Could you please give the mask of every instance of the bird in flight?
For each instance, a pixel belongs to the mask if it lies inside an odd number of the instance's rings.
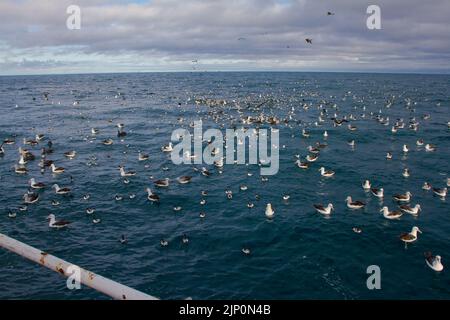
[[[306,38],[305,41],[310,44],[312,44],[312,39],[310,38]]]
[[[335,15],[335,13],[328,11],[327,14],[328,16],[333,15]]]

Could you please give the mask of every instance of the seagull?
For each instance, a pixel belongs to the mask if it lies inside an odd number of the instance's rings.
[[[119,166],[120,173],[121,177],[125,177],[134,176],[136,175],[136,172],[134,171],[130,171],[126,172],[124,168],[124,166]]]
[[[25,174],[29,171],[26,168],[26,167],[19,166],[15,165],[15,173],[20,174]]]
[[[296,160],[295,164],[298,165],[296,166],[302,169],[307,169],[309,166],[310,165],[306,162],[301,162],[300,160]]]
[[[64,156],[68,158],[69,159],[74,159],[77,153],[76,151],[71,151],[64,153]]]
[[[324,166],[323,168],[322,166],[319,170],[321,174],[321,176],[326,177],[331,177],[335,175],[335,172],[330,170],[325,170]]]
[[[414,226],[411,231],[410,233],[404,233],[400,235],[400,240],[406,243],[410,243],[416,241],[418,237],[417,232],[422,233],[420,229],[418,227]]]
[[[125,236],[125,235],[122,234],[120,238],[119,237],[119,242],[122,244],[126,244],[128,241]]]
[[[393,196],[393,198],[395,201],[402,202],[409,202],[411,198],[412,194],[408,191],[404,194],[397,194]]]
[[[310,44],[312,44],[312,39],[310,38],[306,38],[305,41]]]
[[[405,168],[402,174],[404,176],[402,177],[408,178],[410,176],[410,172],[408,168]]]
[[[26,204],[31,204],[36,203],[39,199],[39,194],[35,193],[28,191],[30,192],[25,193],[23,197],[25,205]]]
[[[432,152],[436,150],[436,146],[432,144],[426,144],[425,146],[425,150],[428,152]]]
[[[165,152],[172,152],[173,150],[173,146],[171,141],[169,144],[162,147],[162,151]]]
[[[190,182],[192,178],[191,176],[182,176],[178,178],[177,177],[177,181],[181,184],[186,184]]]
[[[169,185],[169,179],[167,178],[163,179],[154,181],[155,186],[160,187],[168,187]]]
[[[55,193],[60,195],[64,195],[70,193],[71,191],[71,189],[69,188],[60,188],[58,184],[54,184],[53,187],[55,189]]]
[[[52,228],[60,229],[68,226],[70,223],[69,221],[61,220],[56,220],[56,218],[54,214],[50,214],[49,216],[48,214],[47,220],[49,220],[49,227]]]
[[[364,207],[365,205],[365,203],[361,201],[352,201],[352,200],[351,196],[347,196],[346,200],[347,206],[348,208],[353,209],[360,209]]]
[[[447,193],[447,187],[443,188],[433,188],[433,192],[437,195],[441,197],[446,197]]]
[[[379,211],[382,212],[384,217],[387,219],[397,219],[399,218],[404,214],[400,211],[389,211],[388,207],[386,206],[385,206]]]
[[[420,204],[417,204],[413,207],[412,207],[408,205],[402,205],[399,207],[403,212],[408,213],[413,215],[417,215],[421,209],[421,208]]]
[[[365,191],[369,191],[371,188],[371,184],[369,180],[365,180],[364,185],[363,183],[363,188]]]
[[[113,144],[113,140],[111,139],[105,139],[107,140],[103,140],[102,143],[104,145],[109,146]]]
[[[52,173],[59,174],[64,172],[66,170],[62,167],[56,167],[55,164],[52,163],[51,165]]]
[[[242,248],[242,253],[246,255],[250,255],[251,254],[251,250],[248,248]]]
[[[41,189],[45,188],[46,185],[45,184],[40,182],[36,182],[34,178],[32,178],[29,180],[30,186],[33,189]]]
[[[149,155],[147,154],[145,154],[140,151],[139,150],[138,160],[141,161],[145,161],[149,159]]]
[[[302,136],[307,138],[311,135],[305,130],[307,129],[302,129]]]
[[[335,13],[328,11],[327,14],[328,16],[335,15]]]
[[[392,153],[391,152],[387,152],[386,157],[387,160],[391,160],[392,158]]]
[[[275,212],[272,207],[271,204],[272,203],[268,203],[265,210],[265,214],[268,219],[272,219],[274,216]]]
[[[159,196],[157,194],[153,193],[151,189],[149,188],[146,189],[146,190],[148,194],[147,199],[150,201],[155,202],[159,202],[160,200]]]
[[[201,172],[202,175],[206,176],[210,176],[210,174],[209,170],[208,170],[204,167],[202,167]]]
[[[314,204],[314,207],[316,210],[318,212],[325,215],[330,215],[332,210],[334,210],[333,204],[329,203],[327,207],[322,206],[324,205],[318,204]]]
[[[357,227],[353,227],[352,229],[354,232],[359,234],[362,233],[362,229]]]
[[[409,151],[409,149],[407,145],[405,144],[404,144],[402,149],[404,153],[408,153]]]
[[[424,182],[423,186],[422,187],[423,190],[427,190],[428,191],[432,189],[431,183],[430,185],[428,182]]]
[[[374,188],[370,189],[370,190],[374,196],[375,196],[379,198],[383,198],[384,196],[384,190],[383,188],[377,189],[378,188]]]
[[[424,254],[426,259],[425,260],[428,266],[435,271],[439,272],[443,270],[444,268],[444,267],[441,262],[441,256],[437,255],[436,256],[432,256],[431,252],[427,252]]]
[[[318,155],[307,155],[306,160],[309,162],[314,162],[318,159]]]

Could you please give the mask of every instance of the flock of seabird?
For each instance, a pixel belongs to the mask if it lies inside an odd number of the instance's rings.
[[[37,134],[34,139],[22,139],[23,143],[18,149],[18,159],[14,167],[15,174],[24,175],[28,174],[27,166],[38,158],[29,148],[40,148],[40,158],[38,164],[42,174],[48,169],[54,175],[67,174],[65,168],[57,165],[53,160],[49,159],[56,151],[51,140],[42,134]],[[322,132],[323,140],[327,140],[329,136],[329,129],[342,127],[352,132],[356,132],[358,128],[350,122],[359,118],[354,114],[339,114],[339,109],[336,104],[324,100],[317,108],[320,112],[317,121],[313,123],[315,127],[324,126],[327,122],[332,126]],[[271,126],[282,124],[289,125],[293,122],[297,125],[303,125],[301,121],[293,120],[296,110],[292,107],[286,118],[282,119],[264,113],[263,102],[250,110],[260,113],[256,116],[246,116],[239,102],[234,102],[240,118],[236,120],[243,124],[267,125]],[[380,208],[383,217],[390,220],[397,220],[405,213],[417,216],[422,210],[421,204],[411,204],[413,196],[408,190],[402,193],[392,195],[393,202],[399,205],[396,209],[391,209],[386,205]],[[298,154],[294,155],[295,160],[294,165],[301,170],[309,170],[319,158],[323,149],[328,147],[326,142],[317,142],[307,147],[304,159]],[[28,180],[28,190],[23,196],[23,203],[18,210],[26,211],[28,206],[38,202],[40,198],[40,191],[47,188],[47,184],[33,177]],[[144,188],[148,201],[155,204],[160,203],[161,199],[156,189],[168,188],[171,182],[169,178],[153,180],[153,188],[148,186]],[[392,134],[396,134],[400,130],[408,128],[417,132],[420,122],[415,117],[411,117],[407,126],[403,119],[397,119],[392,128]],[[360,119],[370,118],[381,125],[388,126],[391,120],[381,112],[374,112],[366,113],[364,106]],[[365,180],[362,184],[363,191],[382,200],[385,196],[383,186],[373,186],[369,180]],[[450,181],[447,177],[446,186],[435,187],[425,181],[422,188],[426,192],[431,191],[438,197],[445,199]],[[443,268],[440,255],[434,256],[429,251],[425,255],[426,264],[431,268],[440,272]],[[59,219],[53,214],[48,214],[48,227],[56,229],[62,229],[70,226],[70,221]],[[410,232],[400,235],[399,239],[406,244],[415,242],[421,230],[415,225]],[[0,147],[0,156],[4,156],[8,152],[14,152],[15,137],[5,138]],[[366,205],[365,201],[355,200],[349,194],[345,200],[348,210],[362,210]],[[332,214],[335,209],[332,202],[325,205],[317,203],[312,206],[314,210],[323,215],[328,216]],[[127,170],[125,164],[120,164],[118,168],[119,174],[125,184],[129,183],[128,178],[135,176],[138,172],[131,170]],[[56,183],[51,183],[54,193],[62,197],[57,199],[62,199],[71,194],[71,188],[67,186],[61,186]],[[334,171],[323,166],[317,169],[323,179],[339,179],[339,175]],[[225,111],[216,107],[207,114],[214,122],[219,123],[225,116]],[[419,139],[415,142],[418,147],[425,145],[425,152],[437,152],[437,146]],[[271,203],[267,203],[264,214],[268,220],[276,218],[275,209]],[[120,123],[117,126],[117,138],[122,139],[128,136],[124,124]],[[69,162],[79,156],[76,150],[61,152]],[[214,173],[204,166],[200,169],[193,167],[194,171],[203,176],[207,177]],[[192,176],[184,175],[175,180],[180,184],[187,184],[191,182]],[[161,147],[161,152],[168,154],[173,150],[172,141]],[[139,161],[149,161],[151,156],[139,151],[137,157]],[[302,139],[309,140],[312,134],[304,127],[301,132]],[[410,152],[410,147],[406,143],[398,153],[405,155]],[[202,190],[200,204],[206,205],[207,190]],[[115,141],[110,138],[100,142],[106,146],[111,146]],[[234,196],[232,190],[225,190],[226,198],[231,200]],[[314,106],[304,102],[300,107],[305,111]],[[8,217],[15,218],[18,214],[13,210],[8,210]],[[412,173],[406,168],[402,174],[406,180]],[[387,152],[386,161],[391,160],[394,156],[394,151]],[[127,243],[128,239],[123,234],[118,241],[123,244]],[[245,247],[241,252],[248,256],[251,252],[251,248]],[[169,245],[168,240],[161,239],[160,244],[163,248]],[[357,140],[353,139],[347,142],[350,147],[354,148]],[[87,208],[86,213],[92,216],[95,212],[95,208]],[[99,129],[91,128],[91,135],[99,135]],[[352,230],[358,234],[364,231],[360,228],[355,226]],[[182,238],[182,243],[187,244],[189,239],[185,233]],[[223,166],[223,160],[215,164],[219,171]],[[286,194],[281,196],[285,202],[290,199],[290,195]],[[100,223],[101,219],[94,216],[92,223]],[[173,211],[182,211],[182,206],[174,206]],[[254,208],[254,203],[250,201],[246,205],[250,209]],[[115,194],[114,200],[119,201],[124,197]],[[53,199],[52,206],[58,206],[60,201]],[[240,185],[239,189],[243,191],[247,190],[247,185]],[[200,218],[206,218],[206,212],[200,211]],[[261,176],[261,182],[267,181],[268,177]],[[426,121],[431,117],[426,114],[422,119]],[[411,101],[407,101],[407,108],[411,109]],[[82,198],[87,201],[90,196],[86,194]],[[255,195],[255,200],[260,200],[260,195]],[[384,107],[390,108],[392,101]],[[216,155],[219,150],[212,150]],[[95,162],[95,157],[89,161]],[[136,194],[129,197],[134,198]]]

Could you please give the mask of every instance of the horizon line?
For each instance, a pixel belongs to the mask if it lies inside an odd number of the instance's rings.
[[[310,70],[306,71],[294,70],[247,70],[242,70],[165,70],[143,71],[125,71],[87,72],[45,73],[0,74],[0,77],[11,77],[18,76],[16,77],[31,76],[51,76],[74,75],[97,75],[120,74],[142,74],[165,73],[237,73],[338,73],[371,74],[389,74],[408,75],[406,74],[415,75],[450,75],[450,70],[446,71],[370,71],[328,71]]]

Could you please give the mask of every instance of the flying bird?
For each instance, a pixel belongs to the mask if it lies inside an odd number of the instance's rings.
[[[310,38],[306,38],[305,41],[310,44],[312,44],[312,39]]]

